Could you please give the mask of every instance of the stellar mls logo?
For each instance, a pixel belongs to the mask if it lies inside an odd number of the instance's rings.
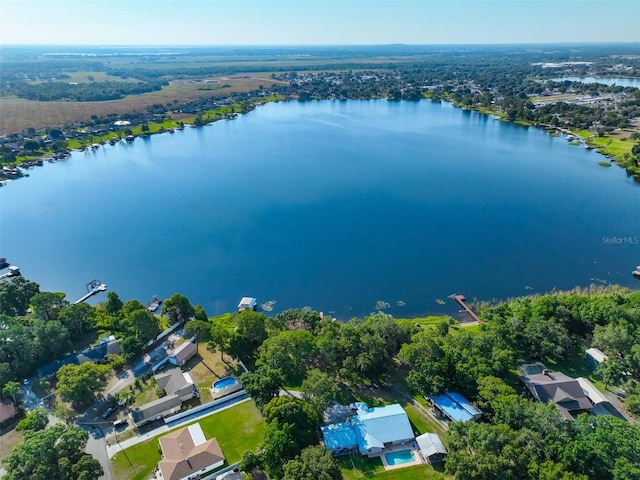
[[[609,237],[603,236],[602,239],[602,243],[608,245],[640,245],[640,237],[636,236],[626,236],[622,237],[614,236]]]

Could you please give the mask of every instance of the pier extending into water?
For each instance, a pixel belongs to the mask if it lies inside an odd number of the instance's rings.
[[[106,284],[102,283],[98,280],[93,280],[87,284],[88,293],[81,298],[74,302],[74,305],[85,301],[92,296],[100,292],[108,290]]]
[[[471,318],[479,324],[482,324],[483,322],[465,303],[466,299],[463,295],[454,295],[454,299],[463,309]]]

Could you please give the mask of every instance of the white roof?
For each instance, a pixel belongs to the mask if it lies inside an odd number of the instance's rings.
[[[196,423],[187,427],[195,446],[205,443],[206,439],[204,434],[199,423]]]
[[[594,359],[600,363],[604,362],[609,357],[600,350],[596,348],[590,348],[586,350],[586,354],[590,356]]]
[[[438,435],[434,433],[426,433],[415,438],[420,448],[421,453],[425,459],[435,454],[446,454],[447,452]]]
[[[596,405],[604,402],[608,402],[607,398],[597,389],[594,384],[584,377],[580,377],[576,379],[586,396]]]
[[[252,297],[242,297],[242,298],[238,306],[238,308],[243,307],[248,307],[252,308],[254,304],[258,303],[257,302],[257,299]]]

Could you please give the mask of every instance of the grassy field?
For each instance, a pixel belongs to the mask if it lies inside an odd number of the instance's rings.
[[[10,453],[14,446],[23,441],[24,439],[22,432],[16,431],[14,427],[6,431],[3,429],[0,438],[0,462]]]
[[[158,103],[167,104],[175,100],[186,101],[213,95],[222,95],[234,92],[244,92],[258,89],[260,85],[269,85],[275,82],[262,73],[249,76],[232,76],[216,77],[220,84],[227,84],[231,86],[212,90],[202,90],[208,85],[201,82],[172,82],[161,90],[138,95],[128,96],[120,100],[80,102],[59,101],[47,102],[34,101],[12,97],[6,97],[0,98],[0,106],[2,110],[0,117],[0,135],[21,131],[29,127],[38,128],[57,125],[69,124],[77,121],[88,120],[93,115],[103,116],[112,113],[144,112],[146,106]]]
[[[240,460],[245,450],[255,450],[262,443],[265,425],[264,420],[252,400],[222,411],[198,420],[207,439],[216,437],[225,456],[227,465]],[[115,455],[112,459],[115,480],[146,480],[161,458],[161,454],[159,450],[158,436],[147,441],[128,448],[124,451]]]

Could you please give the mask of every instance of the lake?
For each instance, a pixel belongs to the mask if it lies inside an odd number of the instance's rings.
[[[570,145],[565,139],[442,103],[373,101],[272,102],[236,119],[102,148],[96,151],[74,153],[70,159],[30,170],[30,177],[10,182],[0,190],[0,252],[45,290],[67,292],[71,301],[83,296],[86,283],[96,277],[124,299],[150,300],[154,294],[165,298],[179,291],[204,307],[209,315],[234,310],[241,296],[256,296],[260,304],[275,300],[274,311],[308,306],[343,319],[365,315],[384,305],[395,316],[441,313],[457,314],[458,306],[447,297],[454,293],[487,300],[607,282],[638,288],[630,272],[640,261],[640,186],[627,177],[623,169],[599,167],[600,154]],[[93,301],[104,301],[104,292]]]
[[[590,84],[597,83],[609,86],[615,85],[623,87],[631,87],[640,88],[640,78],[609,77],[584,77],[570,76],[568,77],[554,78],[553,81],[561,82],[562,81],[578,82]]]

